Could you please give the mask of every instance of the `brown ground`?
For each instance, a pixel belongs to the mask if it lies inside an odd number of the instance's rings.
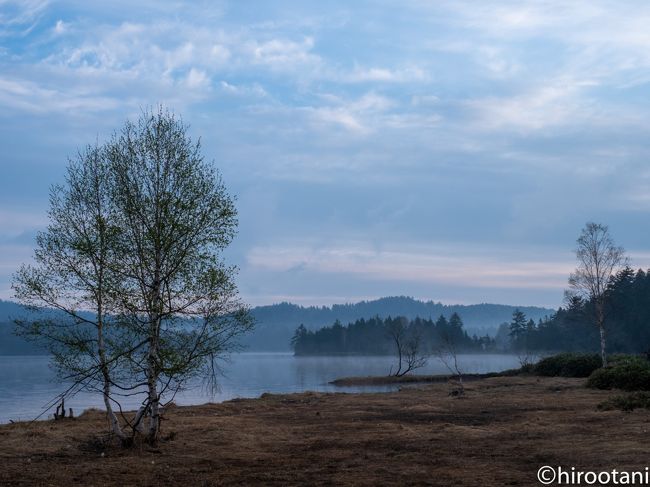
[[[466,397],[449,397],[447,384],[431,384],[387,394],[322,394],[266,395],[260,399],[233,401],[221,404],[171,409],[163,426],[163,436],[175,433],[154,449],[143,445],[126,451],[113,447],[105,450],[92,434],[106,426],[100,412],[90,412],[76,420],[0,426],[0,485],[104,486],[167,485],[209,486],[216,485],[437,485],[446,486],[537,485],[536,470],[543,465],[597,469],[643,469],[648,463],[648,411],[598,411],[595,405],[616,393],[585,389],[581,379],[561,379],[505,377],[480,380],[468,383]]]

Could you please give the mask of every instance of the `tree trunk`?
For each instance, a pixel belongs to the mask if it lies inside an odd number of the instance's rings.
[[[160,315],[156,314],[152,320],[150,332],[150,346],[148,356],[148,367],[147,376],[148,388],[149,410],[149,419],[147,439],[150,444],[155,444],[158,436],[160,422],[159,397],[157,389],[158,375],[158,335]]]
[[[607,367],[608,365],[606,353],[606,337],[604,325],[601,323],[599,326],[600,335],[601,357],[602,361],[602,365],[603,367]]]
[[[118,419],[113,410],[110,398],[110,387],[109,383],[105,381],[104,383],[103,396],[104,402],[106,409],[107,417],[109,421],[111,432],[117,436],[121,440],[125,440],[126,437],[121,428]]]
[[[156,444],[159,432],[160,420],[159,401],[158,397],[156,381],[154,381],[153,384],[149,389],[150,411],[150,415],[148,429],[148,435],[147,439],[150,444]]]
[[[105,350],[105,345],[103,331],[103,320],[101,315],[102,314],[101,301],[98,307],[98,353],[100,361],[101,371],[103,378],[103,397],[111,432],[117,436],[122,441],[126,439],[126,437],[121,428],[118,419],[113,410],[110,397],[110,376],[107,364]]]
[[[117,436],[121,440],[125,440],[126,436],[122,430],[117,417],[112,408],[110,397],[108,392],[106,392],[107,387],[105,385],[104,390],[104,402],[106,409],[107,417],[109,421],[111,432]]]
[[[604,307],[602,303],[596,305],[597,318],[600,336],[601,358],[603,367],[607,367],[606,344],[606,337],[605,322]]]
[[[133,425],[133,433],[138,432],[142,433],[144,430],[143,423],[145,414],[147,410],[146,406],[141,406],[137,412],[134,418]]]

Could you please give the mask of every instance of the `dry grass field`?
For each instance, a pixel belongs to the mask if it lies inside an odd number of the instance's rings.
[[[90,411],[75,420],[12,424],[0,427],[0,485],[121,486],[314,485],[420,485],[467,486],[538,485],[535,472],[543,465],[598,469],[643,469],[648,461],[649,411],[597,411],[597,404],[616,393],[585,389],[583,379],[520,377],[500,377],[469,382],[465,397],[449,397],[449,385],[442,383],[404,387],[400,392],[377,394],[319,394],[265,395],[261,398],[170,409],[163,424],[163,440],[154,448],[142,444],[126,450],[108,444],[96,433],[106,426],[101,412]]]

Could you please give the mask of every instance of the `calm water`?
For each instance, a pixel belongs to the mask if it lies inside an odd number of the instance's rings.
[[[366,392],[394,390],[395,386],[339,388],[327,383],[337,378],[353,376],[386,375],[394,361],[393,357],[295,357],[289,353],[242,353],[233,355],[230,361],[223,366],[224,375],[221,379],[219,392],[212,395],[199,383],[178,395],[175,399],[176,404],[188,405],[222,401],[234,398],[251,398],[260,396],[263,392],[282,393],[306,391]],[[48,356],[0,356],[0,424],[13,420],[31,420],[43,412],[43,407],[53,398],[65,389],[65,385],[59,382],[50,368]],[[517,357],[512,355],[490,354],[486,355],[459,355],[460,368],[467,373],[480,373],[503,370],[520,366]],[[66,401],[66,407],[72,407],[77,414],[90,407],[104,408],[100,395],[81,393]],[[421,374],[444,374],[448,372],[442,363],[432,358],[426,367],[417,371]],[[123,400],[123,408],[138,409],[137,399]],[[41,418],[51,417],[51,410]]]

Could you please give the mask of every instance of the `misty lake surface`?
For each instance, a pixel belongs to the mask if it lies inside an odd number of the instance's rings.
[[[180,405],[192,405],[223,401],[235,398],[255,398],[266,392],[273,393],[286,393],[308,391],[335,392],[385,392],[397,389],[398,385],[353,387],[335,387],[328,382],[341,377],[387,375],[395,361],[395,357],[338,356],[294,357],[292,353],[277,353],[250,352],[233,354],[228,362],[222,365],[223,375],[220,379],[220,391],[212,395],[199,381],[175,396],[174,402]],[[45,405],[67,388],[58,380],[50,368],[48,356],[0,356],[0,423],[6,423],[10,420],[31,420],[43,413]],[[461,370],[465,373],[495,372],[520,366],[518,359],[515,355],[495,354],[462,354],[458,356]],[[76,415],[89,407],[104,408],[100,394],[82,392],[66,400],[66,407],[72,407]],[[417,374],[448,374],[447,368],[437,359],[431,358],[426,367],[418,370]],[[122,403],[124,409],[137,409],[140,403],[134,398],[123,398]],[[40,419],[51,419],[53,410],[49,410]]]

